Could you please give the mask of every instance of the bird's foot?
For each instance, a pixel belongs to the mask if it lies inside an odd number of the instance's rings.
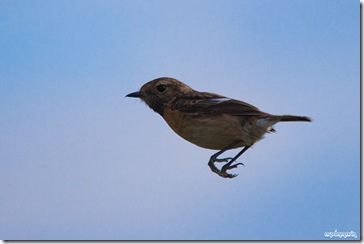
[[[239,175],[235,174],[233,174],[227,173],[227,170],[233,169],[238,167],[240,165],[244,165],[243,163],[239,163],[232,165],[231,164],[233,163],[232,158],[228,158],[218,159],[214,157],[211,157],[209,162],[208,164],[211,170],[215,173],[224,178],[234,178]],[[230,159],[230,162],[224,165],[220,170],[216,167],[214,163],[217,162],[228,162]]]

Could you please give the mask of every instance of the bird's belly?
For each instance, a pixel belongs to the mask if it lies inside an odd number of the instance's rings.
[[[260,139],[265,132],[251,134],[250,131],[249,126],[243,126],[239,117],[222,114],[220,115],[203,115],[205,116],[184,115],[179,112],[170,111],[164,114],[164,117],[169,126],[181,137],[194,144],[201,147],[211,149],[220,150],[226,147],[235,141],[239,140],[242,142],[234,146],[234,148],[251,145],[256,141]]]

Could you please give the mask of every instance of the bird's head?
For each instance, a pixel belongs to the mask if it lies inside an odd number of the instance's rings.
[[[126,95],[126,97],[134,97],[139,98],[145,102],[148,106],[156,112],[163,116],[163,112],[165,107],[169,105],[179,97],[194,90],[182,82],[175,79],[166,77],[161,77],[148,82],[141,87],[139,91]]]

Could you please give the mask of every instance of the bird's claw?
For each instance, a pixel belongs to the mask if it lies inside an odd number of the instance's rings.
[[[231,170],[229,169],[237,168],[239,164],[240,165],[244,165],[243,166],[245,165],[242,163],[236,163],[238,164],[231,165],[227,164],[223,166],[221,170],[222,172],[226,172],[226,170]]]
[[[240,165],[244,165],[243,166],[245,165],[241,163],[239,163],[232,165],[229,164],[229,163],[225,165],[221,168],[221,172],[224,176],[223,177],[225,176],[225,178],[234,178],[238,175],[236,174],[230,174],[225,171],[236,168]]]
[[[232,162],[231,161],[223,166],[220,171],[214,164],[214,162],[228,162],[226,161],[233,159],[231,158],[222,158],[224,159],[211,158],[208,165],[210,166],[211,170],[220,176],[224,178],[234,178],[239,175],[237,174],[231,174],[227,173],[227,170],[233,169],[238,167],[240,165],[244,165],[243,163],[239,163],[232,165],[231,166]]]
[[[236,177],[237,176],[239,175],[237,174],[230,174],[225,172],[221,172],[223,173],[219,174],[221,177],[226,178],[230,178],[231,179]]]

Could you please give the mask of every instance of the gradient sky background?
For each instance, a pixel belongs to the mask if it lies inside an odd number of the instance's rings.
[[[243,0],[233,1],[29,1],[1,0],[0,5],[0,213],[0,239],[207,239],[230,240],[269,239],[328,239],[323,234],[328,231],[355,231],[360,239],[360,108],[359,1],[340,0],[270,1]],[[136,91],[146,82],[160,76],[171,76],[186,83],[196,90],[213,92],[248,102],[269,113],[312,116],[314,123],[282,123],[275,126],[277,133],[268,135],[239,159],[246,165],[232,171],[240,175],[233,180],[221,178],[211,172],[206,163],[215,151],[200,148],[176,136],[160,116],[136,99],[125,98],[126,94]],[[232,156],[239,152],[235,149],[225,155]]]

